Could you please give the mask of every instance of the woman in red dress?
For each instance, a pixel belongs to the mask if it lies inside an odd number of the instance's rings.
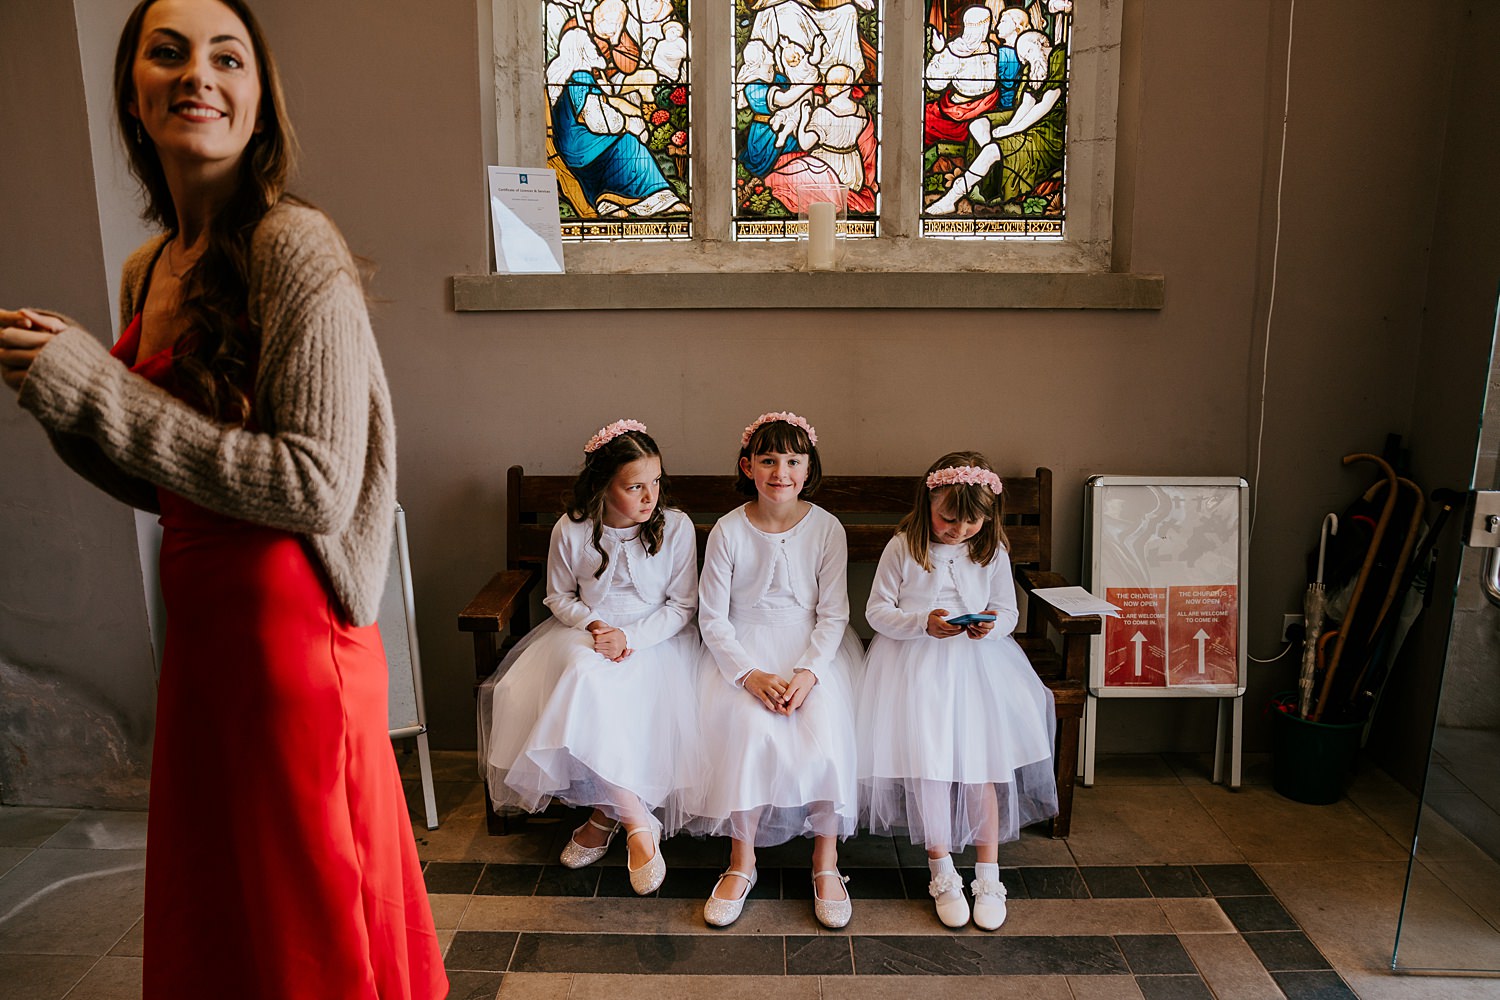
[[[240,0],[144,0],[127,20],[116,59],[116,113],[152,219],[165,230],[128,259],[121,290],[126,331],[112,353],[60,313],[0,310],[0,374],[45,428],[64,461],[112,495],[162,516],[161,580],[167,619],[151,777],[145,910],[144,998],[154,1000],[207,996],[269,1000],[437,1000],[447,985],[387,727],[385,658],[374,622],[390,550],[395,498],[394,439],[389,396],[352,258],[329,219],[283,193],[295,149],[274,63],[255,19]]]

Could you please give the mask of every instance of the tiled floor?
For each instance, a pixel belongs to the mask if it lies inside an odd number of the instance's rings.
[[[724,843],[679,839],[664,846],[670,874],[658,897],[641,899],[629,892],[619,845],[598,866],[574,872],[556,865],[556,854],[575,818],[567,813],[541,817],[507,838],[488,837],[471,755],[435,755],[441,827],[427,832],[420,821],[420,794],[412,787],[417,836],[456,998],[587,998],[811,1000],[978,997],[1072,1000],[1199,998],[1495,998],[1500,979],[1393,975],[1389,966],[1415,804],[1411,795],[1377,770],[1364,770],[1347,800],[1323,808],[1292,803],[1268,787],[1264,760],[1247,760],[1245,787],[1235,793],[1209,783],[1204,759],[1148,755],[1102,759],[1095,788],[1077,790],[1073,836],[1065,843],[1031,833],[1001,850],[1002,873],[1010,891],[1009,921],[996,933],[944,930],[931,911],[923,851],[891,839],[862,837],[845,845],[841,859],[855,903],[855,918],[844,932],[825,931],[812,918],[805,842],[761,852],[759,885],[738,924],[718,932],[702,924],[700,903],[728,857]],[[134,1000],[138,997],[144,814],[0,807],[0,994],[35,1000]],[[1424,866],[1413,888],[1425,905],[1423,926],[1405,930],[1402,949],[1439,961],[1500,940],[1500,875],[1495,864],[1452,828],[1438,821],[1423,827]]]

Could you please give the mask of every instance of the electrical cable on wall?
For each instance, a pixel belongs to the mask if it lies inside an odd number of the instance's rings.
[[[1277,282],[1282,218],[1282,190],[1288,129],[1292,56],[1296,0],[1292,0],[1289,13],[1281,145],[1278,172],[1272,269],[1265,327],[1255,466],[1251,500],[1251,517],[1249,536],[1253,541],[1258,505],[1266,408],[1269,352]]]
[[[1289,11],[1287,47],[1285,65],[1284,98],[1281,141],[1278,169],[1272,267],[1264,336],[1255,465],[1251,498],[1251,515],[1248,538],[1253,541],[1258,505],[1264,439],[1271,333],[1277,283],[1282,219],[1282,194],[1289,119],[1290,88],[1296,0],[1292,0]],[[1296,643],[1286,643],[1280,653],[1268,659],[1262,659],[1246,654],[1251,662],[1262,664],[1274,663],[1285,657],[1294,647]]]

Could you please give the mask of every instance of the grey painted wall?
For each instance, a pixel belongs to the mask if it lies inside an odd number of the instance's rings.
[[[1444,346],[1473,340],[1467,312],[1434,331],[1429,275],[1436,252],[1462,256],[1467,227],[1499,222],[1492,194],[1472,206],[1445,199],[1445,182],[1473,188],[1498,165],[1472,89],[1484,81],[1477,31],[1462,39],[1468,3],[1446,0],[1430,17],[1404,18],[1401,0],[1327,0],[1297,6],[1280,244],[1273,246],[1289,4],[1278,0],[1126,0],[1116,207],[1120,267],[1166,275],[1166,308],[1154,313],[791,311],[453,314],[448,277],[488,270],[483,166],[495,155],[487,92],[489,16],[474,0],[261,1],[257,6],[279,56],[306,154],[299,191],[329,211],[356,250],[376,261],[374,319],[394,398],[434,745],[473,745],[471,654],[453,622],[459,607],[503,560],[503,474],[512,462],[550,474],[574,470],[581,443],[596,426],[627,413],[650,423],[673,472],[729,471],[740,427],[764,408],[794,407],[819,425],[826,468],[850,474],[913,474],[950,448],[977,446],[1007,471],[1051,465],[1058,481],[1058,564],[1077,576],[1083,479],[1092,473],[1246,475],[1258,486],[1249,611],[1252,654],[1274,654],[1281,615],[1300,605],[1303,560],[1324,511],[1341,509],[1362,483],[1338,463],[1345,452],[1375,449],[1394,430],[1431,449],[1463,409],[1416,404],[1468,359]],[[68,558],[32,554],[23,579],[7,566],[0,656],[66,682],[65,702],[121,676],[150,676],[148,634],[128,515],[71,481],[24,419],[6,405],[0,460],[25,472],[0,482],[0,510],[37,509],[56,536],[108,524]],[[4,213],[48,234],[38,254],[0,264],[0,300],[54,304],[108,331],[107,276],[120,265],[114,241],[100,235],[77,63],[59,84],[54,52],[79,50],[69,3],[51,0],[0,13],[0,38],[45,38],[39,46],[7,46],[0,60],[48,58],[47,87],[16,71],[0,72],[0,134],[44,134],[55,151],[0,178]],[[1180,702],[1112,703],[1100,715],[1104,750],[1207,749],[1214,725],[1210,706]],[[1247,716],[1251,749],[1267,744],[1258,707],[1292,682],[1292,659],[1253,669]],[[32,592],[68,592],[87,585],[99,598],[40,616]],[[1476,299],[1479,264],[1443,276],[1445,300]],[[135,726],[149,716],[149,689],[138,685],[118,709]],[[120,634],[105,642],[90,617],[101,606],[118,612]],[[1393,81],[1390,22],[1402,25],[1402,81]],[[1273,253],[1278,263],[1269,350],[1265,342]],[[1263,358],[1266,365],[1264,447],[1258,450]],[[1443,152],[1463,148],[1462,168]]]

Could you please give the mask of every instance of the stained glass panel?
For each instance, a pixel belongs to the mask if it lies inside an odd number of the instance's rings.
[[[688,40],[689,0],[547,0],[544,5],[546,99],[549,110],[546,145],[547,165],[557,172],[563,235],[566,240],[681,239],[691,238],[689,155],[691,128],[691,65]]]
[[[803,228],[798,218],[812,201],[827,201],[830,189],[842,192],[846,206],[845,235],[877,236],[880,114],[881,6],[878,0],[734,0],[735,239],[745,240],[797,238]]]
[[[943,237],[1061,239],[1065,217],[1066,99],[1072,0],[930,0],[926,26],[921,235]]]

